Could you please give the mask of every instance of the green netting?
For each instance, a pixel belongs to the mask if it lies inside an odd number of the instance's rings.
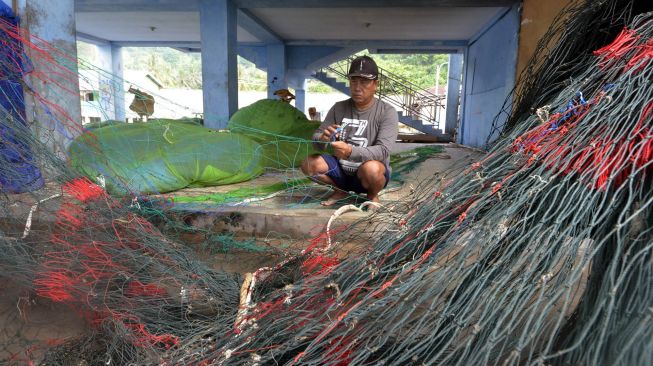
[[[250,187],[243,187],[225,192],[218,192],[201,195],[185,196],[181,196],[172,198],[174,202],[179,203],[202,202],[209,202],[220,204],[225,204],[237,202],[241,202],[246,199],[256,199],[268,196],[277,192],[293,189],[311,184],[311,181],[307,178],[301,179],[293,179],[286,181],[265,185]],[[444,148],[439,145],[429,145],[420,147],[407,151],[390,155],[390,164],[392,168],[392,182],[403,183],[407,177],[407,175],[425,161],[437,154],[444,152]]]
[[[229,184],[245,181],[260,175],[266,168],[293,168],[313,151],[309,138],[319,123],[307,120],[302,113],[288,104],[273,100],[261,100],[236,112],[229,123],[229,131],[218,131],[207,129],[190,120],[152,120],[146,123],[124,124],[107,123],[88,131],[72,143],[69,149],[72,167],[94,181],[106,180],[106,188],[113,194],[138,193],[164,193],[188,187],[202,187]]]
[[[211,201],[212,202],[222,204],[236,202],[244,200],[266,196],[281,191],[298,187],[304,186],[312,182],[307,178],[302,179],[297,179],[260,186],[238,188],[227,192],[219,192],[196,196],[184,196],[174,197],[173,201],[178,203],[199,202]]]
[[[390,164],[392,168],[392,173],[391,180],[394,181],[403,182],[407,174],[411,172],[422,163],[435,155],[444,152],[444,148],[440,145],[431,145],[414,148],[416,149],[405,152],[393,154],[390,157]]]
[[[302,112],[286,103],[276,100],[260,100],[252,105],[242,108],[231,117],[227,127],[230,131],[246,135],[259,143],[264,166],[274,168],[290,168],[295,167],[310,154],[315,152],[311,141],[313,132],[319,127],[319,122],[308,120]]]

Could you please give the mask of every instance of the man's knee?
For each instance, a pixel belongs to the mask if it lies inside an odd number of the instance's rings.
[[[359,169],[358,174],[359,178],[365,183],[380,182],[384,183],[385,177],[385,168],[384,164],[379,161],[374,160],[363,163]]]
[[[312,175],[311,168],[311,158],[310,156],[303,160],[300,167],[300,168],[303,174],[308,175]]]
[[[327,165],[323,158],[319,155],[310,155],[303,161],[300,168],[303,173],[308,176],[312,176],[325,173],[326,169],[323,169],[323,165]]]

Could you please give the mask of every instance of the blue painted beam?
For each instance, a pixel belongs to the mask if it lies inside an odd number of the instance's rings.
[[[287,46],[320,46],[343,47],[374,48],[401,48],[424,49],[433,49],[466,47],[468,44],[468,40],[294,40],[285,42]]]
[[[103,120],[116,120],[115,107],[115,86],[118,80],[113,77],[113,55],[111,45],[107,43],[107,45],[96,46],[98,55],[98,65],[102,71],[97,71],[98,77],[98,83],[99,87],[98,94],[99,111],[102,115]],[[121,77],[118,82],[122,83]]]
[[[237,110],[238,100],[236,24],[236,16],[237,10],[233,0],[202,0],[200,14],[200,30],[202,42],[202,51],[201,55],[202,63],[203,97],[204,125],[209,128],[216,129],[225,129],[231,115]]]
[[[123,47],[152,47],[189,48],[194,48],[201,49],[201,42],[189,41],[114,41],[112,43],[118,46]]]
[[[287,46],[286,49],[289,69],[304,69],[319,60],[334,54],[342,50],[342,47],[326,46]],[[332,61],[327,64],[333,63]]]
[[[282,42],[282,39],[262,21],[253,14],[248,9],[239,9],[238,14],[238,25],[247,31],[259,40],[266,43],[277,43]]]
[[[306,109],[305,105],[306,97],[307,82],[304,78],[299,85],[296,85],[295,90],[295,108],[296,108],[304,113],[306,113]]]
[[[201,52],[201,49],[199,48],[185,47],[171,47],[174,49],[181,52],[186,53],[197,53]]]
[[[124,12],[128,11],[132,12],[145,11],[171,12],[182,11],[196,11],[200,9],[200,0],[185,0],[181,1],[177,0],[75,0],[75,12]]]
[[[448,78],[447,89],[447,105],[444,130],[444,133],[453,136],[459,121],[459,108],[463,70],[463,54],[451,54],[449,57]]]
[[[255,64],[258,69],[267,70],[267,47],[259,45],[246,45],[238,44],[238,55]]]
[[[391,49],[386,48],[372,49],[368,49],[371,54],[434,54],[455,54],[463,52],[459,46],[455,48],[451,48],[421,49],[411,48],[403,49],[399,48]]]
[[[468,99],[468,94],[471,89],[473,82],[472,78],[474,77],[474,69],[476,60],[470,58],[470,47],[467,47],[463,54],[463,77],[460,101],[459,121],[458,130],[456,131],[455,142],[462,144],[463,142],[463,136],[467,127],[468,121],[467,123],[468,116],[466,112]]]
[[[110,44],[110,41],[105,39],[94,36],[81,32],[76,32],[76,38],[79,42],[80,41],[98,46],[105,46]]]
[[[112,59],[112,73],[117,80],[115,92],[115,120],[126,121],[125,101],[124,82],[123,69],[124,71],[123,63],[122,48],[113,44],[111,45]]]
[[[284,89],[288,88],[288,84],[286,76],[287,72],[286,53],[284,44],[279,43],[277,44],[272,44],[267,46],[267,94],[269,99],[275,99],[274,92],[279,89]]]
[[[323,8],[327,7],[334,8],[346,8],[367,7],[371,8],[394,7],[486,7],[509,6],[521,1],[518,0],[358,0],[354,2],[350,0],[332,0],[328,1],[320,0],[237,0],[237,5],[242,8]]]
[[[476,32],[476,34],[472,36],[468,42],[468,45],[471,46],[490,29],[497,23],[502,19],[511,11],[511,7],[507,7],[499,10],[480,30]]]
[[[519,0],[359,0],[353,3],[349,0],[333,0],[329,1],[319,0],[237,0],[235,5],[239,8],[321,8],[329,7],[334,8],[355,8],[428,7],[507,7],[519,2]],[[195,11],[200,9],[200,0],[75,0],[75,6],[76,12],[103,12],[136,11]]]

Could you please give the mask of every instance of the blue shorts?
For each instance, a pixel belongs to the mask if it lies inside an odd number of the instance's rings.
[[[335,156],[327,154],[322,154],[321,156],[327,164],[329,169],[326,174],[334,183],[337,187],[345,191],[352,191],[358,193],[367,193],[367,189],[363,187],[357,175],[349,175],[344,172],[338,160]],[[390,181],[390,170],[386,165],[384,174],[385,180],[384,189]]]

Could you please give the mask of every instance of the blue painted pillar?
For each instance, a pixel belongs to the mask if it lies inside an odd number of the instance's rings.
[[[463,58],[463,54],[450,54],[449,59],[447,97],[447,104],[445,124],[444,133],[453,136],[459,120],[459,109],[460,101],[462,76]]]
[[[230,116],[238,109],[237,52],[236,27],[237,19],[237,8],[232,0],[200,0],[200,28],[202,51],[201,57],[202,65],[204,125],[208,128],[217,129],[225,129]]]
[[[306,99],[307,79],[302,79],[304,80],[300,80],[300,82],[298,86],[295,90],[295,107],[299,110],[306,114],[307,113],[305,103],[306,103]]]
[[[287,66],[285,45],[281,43],[277,43],[273,44],[267,45],[267,81],[268,99],[275,99],[274,92],[279,89],[284,89],[288,88],[287,75]]]
[[[117,120],[125,122],[125,101],[123,81],[122,48],[109,43],[104,45],[98,45],[99,65],[101,69],[99,72],[99,103],[104,119]]]
[[[119,121],[126,122],[125,97],[125,91],[123,69],[124,71],[123,63],[122,48],[113,44],[111,45],[112,61],[111,70],[112,70],[114,82],[114,103],[115,119]]]
[[[34,92],[38,93],[40,97],[62,109],[54,111],[52,107],[40,102],[29,92],[25,93],[27,118],[28,122],[32,125],[38,137],[50,147],[54,153],[62,157],[66,156],[66,148],[74,138],[80,134],[82,130],[81,109],[78,78],[76,37],[74,9],[75,0],[58,0],[55,7],[48,1],[39,1],[17,0],[17,12],[21,20],[21,26],[32,35],[41,39],[56,48],[58,52],[50,52],[50,56],[54,57],[54,62],[43,62],[43,56],[26,48],[27,55],[37,62],[33,62],[33,67],[46,77],[36,77],[37,73],[29,73],[24,80]],[[49,78],[48,83],[43,80]]]

